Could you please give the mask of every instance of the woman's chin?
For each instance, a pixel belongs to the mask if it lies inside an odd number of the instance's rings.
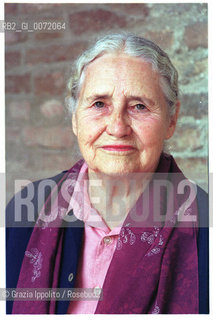
[[[120,177],[128,175],[133,173],[138,172],[137,167],[125,164],[119,163],[115,163],[114,161],[111,165],[108,161],[108,163],[103,163],[95,168],[94,167],[93,171],[101,173],[105,175],[111,176],[114,177]]]

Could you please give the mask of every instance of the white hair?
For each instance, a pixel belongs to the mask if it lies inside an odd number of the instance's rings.
[[[160,85],[168,105],[169,116],[171,116],[175,113],[176,107],[176,102],[178,98],[178,73],[166,53],[157,45],[153,42],[147,39],[130,34],[123,33],[119,34],[113,34],[107,35],[99,39],[92,47],[82,53],[73,65],[72,73],[67,85],[69,92],[68,96],[66,98],[66,103],[69,111],[73,113],[75,111],[81,86],[84,80],[84,70],[89,64],[97,58],[107,53],[113,53],[122,52],[130,56],[140,58],[147,62],[151,63],[153,69],[159,73],[160,77]]]

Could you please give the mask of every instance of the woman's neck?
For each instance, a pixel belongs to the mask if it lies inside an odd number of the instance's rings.
[[[89,181],[88,188],[88,192],[92,206],[97,210],[104,220],[110,229],[122,225],[122,224],[131,208],[134,206],[139,197],[145,189],[151,178],[151,174],[137,173],[130,174],[127,176],[120,176],[114,177],[100,173],[95,172],[89,169],[88,171]]]

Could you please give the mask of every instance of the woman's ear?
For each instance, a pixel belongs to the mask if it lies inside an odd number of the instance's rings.
[[[77,137],[77,124],[76,113],[73,113],[72,118],[72,126],[73,132]]]
[[[175,106],[175,114],[172,116],[171,116],[169,125],[167,131],[166,140],[171,138],[173,136],[176,126],[177,120],[179,115],[180,107],[180,102],[181,101],[177,100]]]

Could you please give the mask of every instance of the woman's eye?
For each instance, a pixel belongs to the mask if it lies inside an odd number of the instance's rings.
[[[145,105],[143,104],[137,104],[136,103],[135,108],[137,111],[142,111],[147,109]]]
[[[104,103],[100,101],[96,101],[98,102],[95,102],[94,106],[97,108],[99,108],[99,109],[104,107]]]

